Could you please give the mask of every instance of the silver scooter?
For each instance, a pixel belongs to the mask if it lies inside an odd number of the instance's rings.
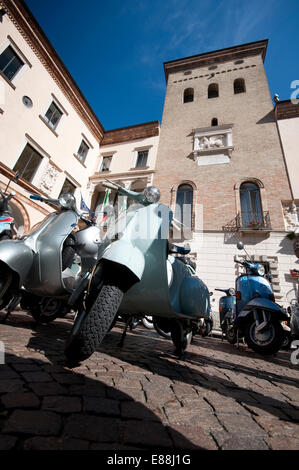
[[[146,315],[166,318],[171,326],[171,337],[179,355],[182,359],[192,336],[192,322],[202,318],[211,318],[209,289],[199,278],[191,274],[186,264],[173,255],[179,254],[186,255],[191,250],[170,244],[168,240],[169,230],[173,214],[167,206],[158,202],[161,192],[151,185],[141,193],[130,191],[115,183],[107,180],[112,186],[117,188],[119,194],[136,202],[119,216],[114,227],[107,231],[107,237],[99,248],[99,257],[89,281],[89,287],[84,301],[85,309],[78,313],[65,349],[65,354],[70,363],[76,364],[92,355],[105,336],[117,314]]]
[[[58,312],[62,305],[66,306],[69,298],[73,292],[78,286],[87,282],[87,275],[96,262],[100,237],[100,228],[93,223],[77,210],[74,196],[70,194],[64,194],[58,199],[45,198],[38,195],[31,195],[30,198],[56,206],[58,210],[50,214],[34,229],[27,235],[18,240],[8,240],[0,242],[0,309],[6,308],[5,320],[21,301],[21,307],[30,310],[35,309],[35,315],[39,310],[47,320],[47,308],[49,312],[49,317],[53,316],[53,304]],[[81,257],[81,269],[76,272],[70,268],[75,252]],[[80,218],[87,225],[84,229],[74,232]]]

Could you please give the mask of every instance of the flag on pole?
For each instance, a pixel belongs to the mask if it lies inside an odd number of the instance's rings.
[[[94,212],[90,210],[83,199],[82,194],[81,192],[81,196],[80,209],[88,212],[89,214],[94,215]]]

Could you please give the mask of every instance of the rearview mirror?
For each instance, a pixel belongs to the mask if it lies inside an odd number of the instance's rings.
[[[242,250],[244,249],[244,243],[240,241],[237,243],[237,249]]]

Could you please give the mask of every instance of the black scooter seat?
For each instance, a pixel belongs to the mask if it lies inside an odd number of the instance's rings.
[[[178,246],[173,244],[169,244],[169,248],[168,250],[170,254],[176,254],[187,255],[191,250],[190,248],[186,248]]]

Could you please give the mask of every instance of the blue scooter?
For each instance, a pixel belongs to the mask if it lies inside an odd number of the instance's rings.
[[[221,297],[220,301],[227,309],[226,313],[223,317],[227,338],[230,343],[239,342],[239,338],[244,338],[249,348],[262,355],[268,355],[276,353],[281,347],[284,341],[285,333],[289,328],[285,323],[288,319],[287,313],[275,302],[275,298],[269,281],[265,276],[265,269],[263,265],[250,262],[246,260],[242,261],[234,260],[245,268],[245,272],[236,278],[235,304],[232,305],[234,296]],[[244,250],[249,258],[242,242],[238,242],[237,247],[240,250]]]

